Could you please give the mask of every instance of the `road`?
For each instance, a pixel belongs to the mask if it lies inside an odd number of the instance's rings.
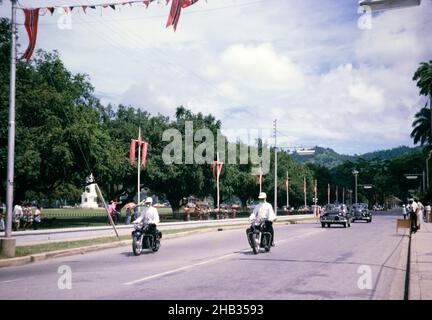
[[[0,299],[178,299],[182,300],[245,299],[403,299],[405,259],[401,253],[404,236],[395,234],[395,213],[376,213],[372,223],[355,222],[350,228],[336,227],[322,229],[320,223],[304,223],[292,225],[279,225],[275,227],[276,246],[268,253],[252,254],[247,242],[244,230],[238,229],[204,233],[162,241],[162,247],[158,253],[147,253],[137,257],[133,256],[130,247],[121,247],[80,255],[62,257],[22,266],[0,269]],[[59,289],[58,281],[63,284],[64,275],[57,272],[60,266],[69,266],[71,271],[71,289]],[[359,285],[359,278],[364,279],[363,270],[371,271],[371,287]]]

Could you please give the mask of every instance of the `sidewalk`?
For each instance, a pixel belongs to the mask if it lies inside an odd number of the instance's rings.
[[[409,297],[410,300],[432,300],[432,223],[422,223],[420,230],[413,234],[412,233],[411,248],[410,278]]]

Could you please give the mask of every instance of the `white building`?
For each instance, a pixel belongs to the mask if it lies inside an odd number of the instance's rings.
[[[81,197],[81,203],[80,207],[83,208],[98,208],[96,188],[94,183],[89,185],[85,186],[85,190],[82,194]],[[87,182],[90,182],[94,181],[92,174],[91,176],[87,178]]]

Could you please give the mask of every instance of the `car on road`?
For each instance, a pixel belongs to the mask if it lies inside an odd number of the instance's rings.
[[[352,222],[359,220],[364,220],[368,223],[372,222],[372,215],[368,208],[368,205],[365,203],[355,203],[357,204],[353,204],[351,212],[352,214]]]
[[[320,221],[323,229],[325,226],[329,227],[333,224],[343,225],[343,227],[350,227],[351,223],[351,215],[346,205],[344,204],[329,204],[324,207],[323,213],[321,214]]]

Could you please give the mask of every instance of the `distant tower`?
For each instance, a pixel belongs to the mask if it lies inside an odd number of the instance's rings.
[[[81,196],[81,203],[80,207],[83,208],[98,208],[97,197],[96,189],[95,187],[95,183],[86,186],[84,191]],[[87,183],[94,181],[93,175],[91,174],[86,180]]]

